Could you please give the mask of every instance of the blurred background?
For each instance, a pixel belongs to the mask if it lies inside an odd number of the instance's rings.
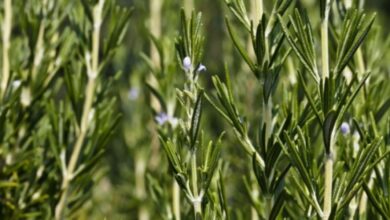
[[[174,80],[176,86],[181,86],[182,78],[175,52],[174,42],[179,33],[180,20],[179,15],[180,8],[184,7],[188,15],[193,6],[196,12],[201,12],[204,25],[205,42],[203,63],[207,66],[207,72],[201,76],[202,84],[207,87],[206,91],[212,89],[210,76],[216,74],[221,76],[224,72],[224,64],[226,63],[236,83],[247,90],[235,91],[243,105],[248,117],[254,117],[260,112],[255,109],[260,105],[256,100],[259,94],[257,86],[253,84],[254,78],[242,63],[226,31],[224,17],[232,17],[223,0],[117,0],[120,5],[134,8],[127,35],[123,45],[119,50],[110,69],[113,74],[119,70],[122,74],[115,87],[119,99],[118,108],[122,115],[121,123],[107,148],[101,172],[95,174],[102,177],[94,190],[93,200],[85,206],[79,215],[94,219],[139,219],[144,217],[152,219],[160,219],[163,205],[155,201],[159,195],[152,193],[159,187],[163,190],[170,190],[172,178],[168,175],[168,165],[163,153],[160,148],[156,134],[153,115],[149,107],[150,98],[144,83],[150,79],[151,71],[149,60],[157,70],[162,63],[167,64],[166,72],[160,77],[166,77]],[[225,137],[222,152],[227,173],[241,173],[245,175],[250,168],[237,158],[247,158],[238,146],[235,139],[229,130]],[[390,6],[390,0],[371,0],[365,2],[366,9],[377,12],[379,16],[376,21],[376,26],[382,26],[385,36],[389,32]],[[244,206],[240,202],[246,199],[241,175],[223,177],[234,183],[231,189],[227,189],[228,194],[235,193],[234,199],[229,200],[232,209],[239,208],[243,214],[251,209],[247,201]],[[211,107],[207,105],[208,110],[203,124],[209,137],[215,137],[222,131],[224,123]],[[309,13],[319,13],[317,0],[301,0],[297,2],[307,8]],[[151,34],[163,45],[164,59],[158,54],[151,40]],[[272,0],[265,0],[266,7],[272,4]],[[249,6],[251,0],[246,0]]]

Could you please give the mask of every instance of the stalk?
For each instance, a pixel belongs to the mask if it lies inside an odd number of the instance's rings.
[[[324,220],[328,220],[331,212],[331,208],[332,202],[331,204],[332,196],[332,192],[333,172],[333,163],[334,163],[332,154],[328,154],[326,155],[325,164],[325,183],[324,200],[323,211],[323,215],[322,219]]]
[[[135,184],[137,197],[142,201],[141,204],[142,204],[146,203],[144,201],[146,197],[145,182],[145,176],[146,162],[143,155],[142,154],[138,154],[136,158],[135,167]],[[138,214],[138,219],[141,220],[148,220],[149,218],[149,213],[146,205],[142,205],[139,207]]]
[[[258,198],[259,196],[259,192],[257,183],[256,178],[253,172],[252,172],[250,176],[251,186],[251,192],[250,192],[254,198]],[[259,215],[256,209],[252,205],[251,210],[251,220],[259,220]]]
[[[163,0],[150,0],[150,31],[153,36],[158,40],[161,36],[161,9]],[[156,131],[154,122],[150,120],[150,130],[152,139],[151,140],[151,153],[149,162],[149,166],[152,170],[156,169],[159,165],[160,157],[159,143],[158,139],[158,135]],[[160,58],[158,51],[155,45],[150,40],[150,57],[152,62],[154,66],[158,69],[160,62],[163,62]],[[158,99],[151,95],[150,104],[158,113],[161,109]],[[156,79],[152,73],[147,76],[148,83],[156,88],[158,87],[158,83]]]
[[[265,198],[265,207],[266,219],[270,219],[270,215],[273,207],[273,198],[272,200],[273,195],[266,195]]]
[[[158,39],[161,35],[161,14],[162,0],[150,0],[150,30],[152,35]],[[161,62],[160,60],[158,51],[154,44],[151,44],[150,53],[152,62],[157,66]]]
[[[194,8],[194,1],[192,0],[185,0],[184,3],[184,8],[185,12],[187,15],[191,15],[191,13]]]
[[[255,30],[257,30],[256,29],[263,14],[263,0],[253,0],[252,15],[253,22]]]
[[[32,71],[32,77],[35,81],[36,80],[37,70],[40,65],[41,64],[44,53],[44,43],[43,45],[44,40],[45,26],[45,20],[42,20],[40,24],[38,35],[38,38],[36,46],[34,55],[34,59]]]
[[[331,142],[329,152],[326,153],[325,158],[325,177],[324,196],[323,211],[323,215],[322,220],[328,220],[331,212],[332,200],[332,193],[333,171],[333,142],[331,139],[330,144]],[[324,83],[325,79],[329,77],[329,66],[328,35],[328,25],[330,6],[330,0],[326,0],[325,4],[324,13],[321,23],[321,36],[322,70],[322,79]]]
[[[251,220],[258,220],[259,219],[258,214],[255,208],[253,206],[251,209]],[[253,194],[254,194],[254,191],[250,192]]]
[[[191,175],[193,192],[193,200],[192,200],[194,211],[194,219],[197,219],[202,216],[201,203],[201,198],[198,191],[197,180],[197,166],[196,155],[196,151],[195,148],[191,154]]]
[[[93,102],[96,80],[98,73],[98,63],[100,31],[102,20],[102,15],[104,0],[99,0],[98,4],[94,6],[94,12],[93,16],[94,20],[93,28],[92,47],[92,57],[91,59],[87,53],[86,57],[88,76],[88,81],[86,89],[86,97],[84,103],[83,110],[79,132],[78,137],[73,148],[73,151],[67,168],[65,167],[63,180],[62,185],[62,191],[60,199],[56,207],[55,212],[55,219],[58,220],[64,219],[64,210],[67,204],[67,200],[70,183],[73,177],[76,166],[81,150],[86,135],[88,130],[89,119],[91,112]]]
[[[10,71],[9,54],[10,42],[12,23],[12,0],[5,0],[4,3],[4,18],[2,31],[3,33],[2,37],[3,47],[3,69],[1,83],[1,89],[0,100],[1,98],[2,100],[5,95],[7,89],[8,83],[10,76]]]
[[[173,209],[174,219],[177,220],[181,220],[180,209],[180,188],[175,179],[173,182],[172,188],[173,194],[172,201],[173,205]]]
[[[256,33],[257,27],[259,24],[264,12],[263,5],[263,0],[252,0],[251,3],[251,16],[253,23],[253,29],[254,27],[253,33]],[[265,122],[267,126],[266,132],[266,134],[268,131],[268,135],[270,130],[269,131],[268,125],[270,125],[269,120],[272,120],[272,115],[268,114],[271,111],[268,111],[268,105],[264,104],[263,107],[263,116],[265,120]],[[251,57],[255,57],[255,53],[252,46],[252,42],[250,38],[247,43],[248,52]],[[258,220],[259,216],[257,211],[252,205],[251,210],[251,220]],[[256,158],[259,163],[260,163],[262,168],[265,166],[264,162],[260,156],[254,148],[250,149],[251,150],[249,151],[256,152]],[[256,184],[253,184],[251,192],[251,193],[255,199],[259,196],[259,192],[256,188]],[[253,89],[251,82],[249,80],[248,85],[249,91],[252,91]],[[266,46],[265,51],[268,51],[268,41],[266,38]],[[248,108],[250,108],[252,102],[249,102]],[[266,206],[268,206],[267,200],[266,202]],[[247,69],[248,68],[245,64],[245,68]],[[267,133],[266,136],[267,140],[268,139]],[[268,214],[265,215],[268,217]],[[248,145],[252,146],[252,144]]]

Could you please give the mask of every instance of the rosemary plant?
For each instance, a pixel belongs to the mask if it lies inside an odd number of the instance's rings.
[[[221,136],[215,143],[211,141],[205,144],[204,136],[201,130],[201,123],[203,107],[203,91],[197,82],[200,75],[208,69],[200,62],[202,55],[202,49],[203,43],[201,15],[192,14],[191,19],[187,20],[182,9],[181,16],[181,34],[176,43],[178,58],[181,62],[181,67],[186,77],[184,88],[176,88],[177,100],[180,105],[181,118],[173,117],[174,111],[167,108],[161,99],[162,111],[156,114],[155,120],[161,127],[159,132],[161,141],[168,158],[173,174],[177,183],[192,207],[195,219],[200,219],[204,216],[212,216],[217,214],[212,214],[209,208],[205,208],[204,202],[209,192],[209,187],[218,164],[218,160],[221,143]],[[179,220],[181,213],[175,211],[175,218]],[[176,206],[180,205],[180,201],[176,201],[173,205],[176,211]],[[163,128],[169,125],[170,129],[167,130]],[[174,196],[174,200],[181,199]]]
[[[240,220],[309,219],[390,219],[390,95],[389,79],[390,39],[385,21],[390,17],[384,12],[387,4],[385,0],[366,1],[362,0],[221,0],[217,1],[173,0],[32,0],[26,1],[2,0],[0,7],[0,219],[176,219],[236,219]]]
[[[121,41],[130,14],[129,10],[117,8],[113,1],[100,0],[96,3],[59,1],[42,1],[36,2],[6,1],[4,5],[5,17],[3,21],[3,56],[1,82],[1,168],[1,196],[0,215],[8,219],[66,219],[74,216],[91,194],[91,187],[98,179],[93,174],[98,166],[108,140],[118,120],[114,110],[115,100],[110,98],[110,85],[114,78],[105,74],[107,65],[115,50]],[[113,19],[103,15],[107,13],[111,15],[117,14],[115,20],[111,20],[110,32],[107,36],[101,35],[103,19]],[[108,37],[103,47],[102,39]]]

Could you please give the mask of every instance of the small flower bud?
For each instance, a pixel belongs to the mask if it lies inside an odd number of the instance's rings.
[[[128,92],[128,99],[133,101],[138,99],[139,95],[139,89],[137,88],[131,88]]]
[[[344,122],[343,122],[340,127],[341,133],[344,135],[346,135],[350,133],[350,127],[348,123]]]
[[[183,67],[186,72],[189,72],[192,67],[191,58],[187,56],[183,59]]]

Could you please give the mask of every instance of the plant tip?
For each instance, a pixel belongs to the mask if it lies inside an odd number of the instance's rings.
[[[350,127],[348,123],[347,122],[343,122],[340,127],[341,133],[344,135],[346,135],[350,133]]]
[[[182,65],[183,63],[183,67],[186,72],[189,72],[192,67],[192,65],[191,58],[188,56],[186,56],[183,60]]]

